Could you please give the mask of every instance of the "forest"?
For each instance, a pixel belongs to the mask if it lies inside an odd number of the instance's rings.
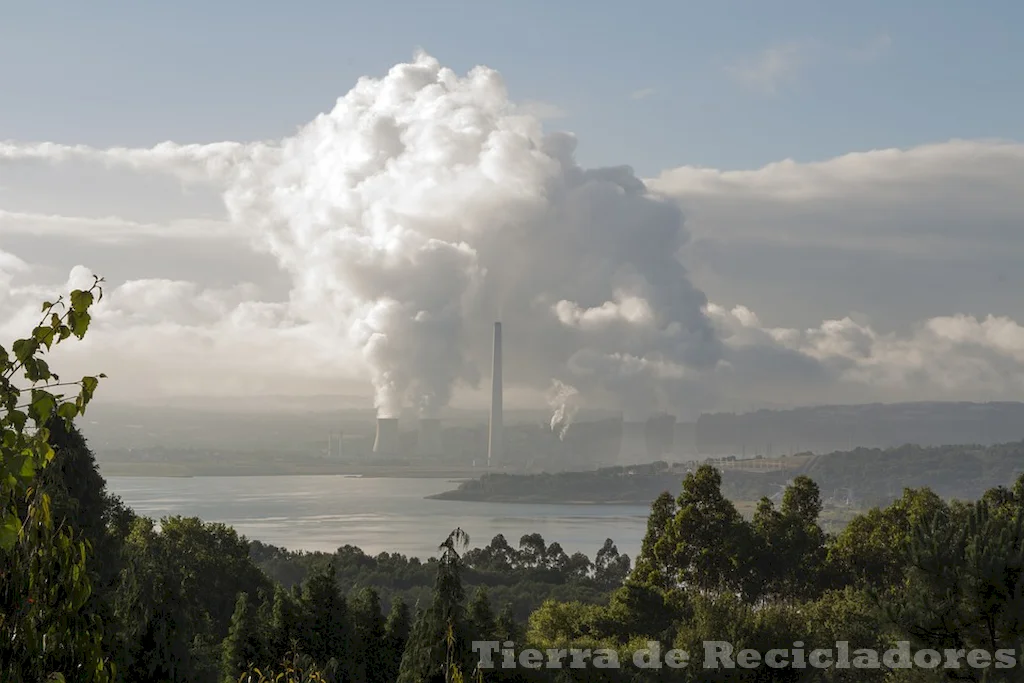
[[[928,488],[906,489],[896,501],[858,516],[838,534],[825,533],[820,524],[821,489],[808,475],[795,477],[778,503],[762,498],[751,520],[743,518],[723,492],[722,472],[703,465],[653,500],[641,552],[634,560],[619,554],[611,539],[591,558],[567,553],[533,533],[514,546],[500,536],[475,549],[461,529],[439,531],[438,556],[424,561],[386,554],[371,558],[349,545],[332,554],[292,552],[248,541],[226,525],[178,516],[157,521],[136,515],[108,492],[88,445],[74,425],[98,387],[100,376],[64,384],[40,356],[52,345],[86,334],[91,292],[73,292],[69,307],[44,304],[45,319],[29,338],[0,351],[3,469],[0,473],[0,681],[152,682],[315,681],[374,683],[445,683],[457,681],[1021,681],[1020,651],[1024,641],[1024,475],[988,490],[975,500],[947,500]],[[640,668],[632,655],[650,644],[697,653],[707,641],[725,641],[747,651],[830,648],[843,641],[854,652],[883,652],[904,641],[914,650],[951,654],[942,667],[903,666],[891,659],[858,669],[759,665],[749,668]],[[590,651],[621,666],[541,667],[481,668],[479,642],[507,643],[516,650]],[[79,393],[67,399],[53,387],[73,384]],[[15,387],[19,376],[33,384],[29,391]]]

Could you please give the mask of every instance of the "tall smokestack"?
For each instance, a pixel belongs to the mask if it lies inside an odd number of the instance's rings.
[[[416,445],[416,450],[419,455],[430,456],[440,455],[442,451],[441,439],[440,420],[435,418],[422,418],[419,422],[419,430]]]
[[[503,429],[503,398],[502,375],[502,355],[501,322],[495,322],[493,336],[492,387],[492,392],[489,427],[488,458],[488,466],[500,464],[502,457]]]
[[[376,436],[373,448],[374,453],[382,455],[395,456],[399,454],[400,450],[400,438],[399,427],[397,418],[378,418]]]

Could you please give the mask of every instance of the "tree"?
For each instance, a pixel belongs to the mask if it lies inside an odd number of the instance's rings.
[[[467,618],[470,634],[474,640],[491,640],[496,632],[496,626],[488,592],[486,588],[482,586],[476,590],[467,610]]]
[[[520,540],[518,557],[520,565],[527,568],[536,568],[545,566],[546,552],[547,547],[543,538],[539,533],[534,533],[523,535]]]
[[[751,552],[753,545],[751,530],[731,502],[721,494],[721,473],[709,465],[703,465],[687,475],[676,503],[677,512],[665,535],[673,545],[668,573],[672,585],[680,585],[704,591],[749,591],[752,562]]]
[[[15,341],[9,350],[0,345],[0,668],[1,680],[40,680],[57,671],[66,679],[81,681],[107,681],[113,674],[103,651],[103,626],[98,615],[81,611],[93,590],[86,563],[91,551],[88,543],[70,526],[59,527],[54,523],[51,494],[35,482],[55,458],[50,429],[57,418],[66,424],[85,412],[103,374],[65,383],[50,368],[44,357],[53,347],[72,337],[83,339],[91,322],[90,307],[102,297],[101,279],[96,277],[90,289],[72,291],[66,303],[64,298],[42,304],[42,319],[29,336]],[[62,392],[76,387],[74,397]]]
[[[290,652],[294,652],[297,642],[301,635],[301,620],[300,609],[294,597],[279,584],[275,584],[268,646],[270,660],[276,662],[282,661]]]
[[[673,587],[674,576],[671,568],[675,542],[671,539],[672,523],[677,512],[675,498],[667,491],[660,494],[652,505],[651,513],[648,519],[647,530],[631,577],[639,583],[658,587],[665,590]]]
[[[841,584],[851,583],[861,587],[872,587],[882,591],[899,589],[903,581],[908,554],[912,540],[911,529],[934,522],[941,524],[953,518],[950,506],[931,490],[925,489],[904,489],[902,497],[884,509],[874,508],[854,518],[829,546],[827,556],[828,570],[837,577],[835,581]]]
[[[312,572],[303,588],[303,606],[307,616],[304,640],[304,650],[321,668],[336,669],[340,680],[349,680],[351,673],[350,667],[353,662],[354,643],[353,632],[346,601],[338,589],[336,564],[333,560]]]
[[[385,639],[387,646],[387,658],[384,673],[384,679],[389,682],[397,679],[400,666],[412,626],[409,609],[405,602],[399,597],[393,601],[385,625]]]
[[[806,476],[800,476],[784,491],[781,510],[776,510],[771,500],[763,498],[759,503],[752,522],[755,562],[755,580],[761,587],[761,596],[782,599],[811,599],[817,597],[825,586],[826,535],[817,523],[822,506],[819,490],[816,484]]]
[[[521,642],[524,634],[522,629],[515,618],[514,611],[511,603],[506,603],[498,615],[496,621],[496,635],[498,640],[502,642],[509,641],[517,644]]]
[[[192,634],[196,632],[198,615],[184,591],[185,581],[182,575],[181,558],[173,554],[150,518],[136,518],[124,542],[124,567],[119,581],[115,610],[119,631],[118,659],[126,680],[138,680],[186,683],[194,679],[194,668],[191,654]]]
[[[630,558],[626,555],[620,555],[617,548],[611,538],[606,540],[595,556],[595,581],[604,588],[613,588],[621,584],[628,575],[630,568]]]
[[[361,590],[349,607],[355,631],[355,643],[356,651],[354,659],[359,665],[362,675],[357,677],[369,683],[390,683],[394,680],[386,677],[390,664],[390,649],[386,634],[384,618],[381,612],[380,597],[375,589],[368,587]]]
[[[1024,639],[1024,513],[1011,516],[993,514],[985,500],[970,507],[966,519],[953,524],[944,524],[938,519],[918,523],[911,530],[912,538],[908,553],[908,569],[903,590],[882,596],[888,618],[903,632],[908,634],[917,647],[940,649],[981,649],[991,653],[1004,649],[1016,649]]]
[[[225,683],[234,683],[240,674],[247,670],[251,665],[263,663],[266,653],[265,648],[247,593],[240,593],[237,598],[236,605],[231,621],[228,634],[222,645],[222,667]]]
[[[461,577],[461,559],[458,549],[468,545],[469,536],[459,528],[452,532],[438,548],[441,552],[430,606],[419,615],[413,626],[400,667],[398,683],[440,683],[447,680],[456,667],[463,671],[467,670],[471,661],[464,616],[465,593]]]

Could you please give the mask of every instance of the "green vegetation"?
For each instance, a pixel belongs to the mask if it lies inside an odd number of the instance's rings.
[[[941,651],[1014,650],[1019,663],[1024,636],[1024,475],[988,489],[973,502],[948,501],[929,488],[907,489],[892,503],[857,516],[837,535],[822,529],[823,498],[818,484],[806,475],[795,476],[777,502],[763,496],[747,518],[730,502],[726,474],[707,463],[684,475],[678,494],[656,493],[636,566],[608,540],[591,560],[529,533],[514,548],[501,535],[475,549],[459,528],[442,540],[438,557],[423,561],[390,553],[371,557],[348,545],[331,554],[293,552],[249,541],[225,525],[177,516],[155,521],[137,516],[106,492],[91,451],[70,420],[83,411],[97,382],[86,377],[73,400],[46,392],[58,383],[37,355],[47,342],[84,334],[89,299],[77,292],[68,311],[32,333],[39,343],[31,352],[19,341],[13,358],[3,351],[3,455],[0,587],[0,681],[94,681],[212,683],[243,681],[391,683],[622,681],[828,681],[887,682],[1020,680],[1022,668],[856,669],[779,668],[703,669],[698,662],[682,669],[637,669],[631,655],[649,642],[698,654],[707,640],[724,641],[762,653],[799,642],[806,652],[847,641],[851,653],[866,647],[881,652],[900,642]],[[605,648],[621,662],[621,668],[478,669],[473,641],[513,642],[516,649]],[[37,388],[28,401],[12,382],[19,371]]]
[[[906,487],[926,487],[947,498],[975,499],[991,488],[1012,480],[1024,470],[1024,441],[983,447],[975,445],[921,447],[909,445],[890,449],[858,449],[808,457],[800,455],[773,459],[753,458],[744,460],[733,457],[705,461],[722,470],[722,492],[736,504],[754,503],[764,497],[776,496],[794,476],[805,475],[813,479],[826,497],[826,507],[851,507],[862,510],[895,501]],[[454,490],[433,496],[438,499],[522,503],[599,503],[646,504],[664,490],[674,488],[679,480],[699,463],[657,463],[643,465],[609,467],[592,471],[545,474],[486,474],[477,479],[465,481]],[[829,506],[829,497],[839,502]]]

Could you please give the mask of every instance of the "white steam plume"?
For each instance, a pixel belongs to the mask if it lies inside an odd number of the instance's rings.
[[[225,203],[234,221],[252,231],[294,279],[291,306],[298,316],[326,323],[360,350],[373,378],[379,415],[392,417],[409,404],[428,417],[447,404],[457,383],[475,385],[490,362],[491,324],[498,311],[505,326],[505,385],[543,387],[559,376],[589,398],[652,409],[678,396],[684,383],[717,365],[724,350],[705,311],[706,296],[692,285],[677,256],[688,240],[679,207],[652,195],[629,167],[583,169],[574,162],[575,138],[566,134],[544,135],[539,118],[511,102],[499,74],[481,66],[462,77],[422,53],[412,63],[397,65],[381,79],[362,78],[328,113],[321,114],[289,138],[271,143],[196,145],[163,144],[151,149],[97,149],[77,146],[0,144],[0,158],[80,159],[167,171],[188,180],[205,179],[225,184]]]
[[[580,407],[579,403],[580,395],[577,389],[558,380],[553,380],[548,393],[548,403],[553,412],[550,424],[551,431],[558,433],[560,441],[564,439]]]
[[[244,155],[224,198],[236,222],[258,227],[266,245],[295,277],[293,302],[306,317],[327,316],[360,347],[373,377],[379,414],[393,415],[410,403],[429,416],[447,404],[458,381],[476,384],[490,356],[490,322],[497,310],[513,336],[506,345],[507,379],[537,386],[576,368],[582,373],[568,378],[583,391],[615,390],[635,373],[622,367],[643,365],[642,382],[660,381],[656,367],[706,368],[718,361],[721,347],[703,310],[707,299],[690,283],[676,255],[687,239],[677,207],[653,197],[628,168],[582,169],[573,161],[574,139],[567,135],[544,135],[539,121],[515,108],[497,72],[480,66],[462,78],[423,53],[411,63],[396,66],[382,79],[363,78],[334,107],[277,145],[252,148]],[[573,363],[573,356],[599,358],[600,363]]]

